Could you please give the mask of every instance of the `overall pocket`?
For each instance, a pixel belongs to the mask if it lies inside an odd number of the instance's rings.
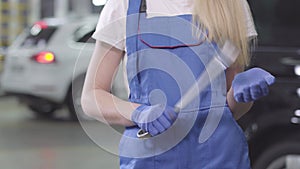
[[[151,48],[166,49],[172,49],[181,47],[185,47],[198,46],[202,44],[205,39],[204,34],[201,38],[196,38],[193,34],[193,25],[191,21],[191,15],[185,15],[173,17],[168,17],[164,16],[160,17],[146,18],[144,14],[142,14],[140,21],[139,19],[138,33],[138,37],[141,42],[147,46]]]

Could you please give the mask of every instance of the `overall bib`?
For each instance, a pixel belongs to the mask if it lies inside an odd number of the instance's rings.
[[[213,80],[209,79],[210,83],[191,103],[180,112],[176,121],[167,131],[154,137],[143,139],[137,138],[137,133],[139,129],[137,126],[126,128],[119,145],[120,163],[120,169],[249,169],[250,167],[247,142],[243,132],[236,122],[226,103],[226,86],[225,69],[223,73]],[[198,39],[193,36],[191,20],[192,20],[192,15],[166,16],[147,18],[145,11],[145,1],[141,0],[129,0],[126,29],[126,47],[128,59],[127,66],[128,81],[130,89],[129,101],[148,105],[161,104],[165,104],[173,107],[182,96],[192,85],[201,74],[205,73],[209,74],[206,66],[213,57],[220,54],[220,50],[216,44],[205,39],[206,34],[204,32]],[[216,65],[216,69],[220,69],[220,65]]]

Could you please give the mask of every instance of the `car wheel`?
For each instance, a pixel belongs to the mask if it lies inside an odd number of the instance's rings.
[[[264,150],[254,163],[253,168],[254,169],[298,169],[300,165],[300,142],[292,141],[293,140],[289,140],[287,141],[283,141],[279,143],[277,143]]]
[[[36,117],[41,118],[53,118],[54,114],[54,112],[56,109],[55,107],[49,104],[45,104],[33,105],[33,104],[28,106],[29,109],[32,110]]]
[[[85,77],[86,76],[80,76],[74,80],[69,90],[68,96],[67,99],[67,105],[69,110],[69,114],[70,120],[92,120],[92,118],[86,115],[82,109],[81,104],[81,97],[82,89]]]

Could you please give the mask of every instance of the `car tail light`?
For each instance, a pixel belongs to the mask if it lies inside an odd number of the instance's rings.
[[[39,22],[35,22],[30,31],[31,35],[36,36],[43,30],[48,28],[48,24],[46,22],[42,21],[37,21]]]
[[[33,56],[32,59],[37,62],[43,64],[47,64],[54,63],[55,61],[55,57],[54,53],[50,52],[39,52],[39,53]]]
[[[34,23],[34,26],[37,26],[41,28],[41,29],[45,29],[48,28],[48,24],[46,22],[42,21],[38,21]]]

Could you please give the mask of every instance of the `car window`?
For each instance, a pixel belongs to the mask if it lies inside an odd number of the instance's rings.
[[[94,31],[95,30],[91,31],[85,34],[80,38],[79,38],[77,42],[88,43],[95,43],[95,39],[91,38],[92,35]]]
[[[29,47],[42,45],[46,45],[55,31],[56,31],[57,27],[44,25],[38,24],[34,24],[30,29],[26,30],[28,35],[27,36],[23,42],[21,46],[25,47]]]
[[[300,0],[249,0],[249,4],[253,13],[253,15],[257,31],[258,31],[258,42],[260,45],[277,46],[286,46],[295,47],[300,46],[300,18],[299,20],[300,12],[299,8],[300,6]]]
[[[74,35],[74,39],[76,42],[85,43],[95,43],[95,40],[92,38],[91,37],[95,30],[95,26],[83,26],[81,27],[75,31]]]

